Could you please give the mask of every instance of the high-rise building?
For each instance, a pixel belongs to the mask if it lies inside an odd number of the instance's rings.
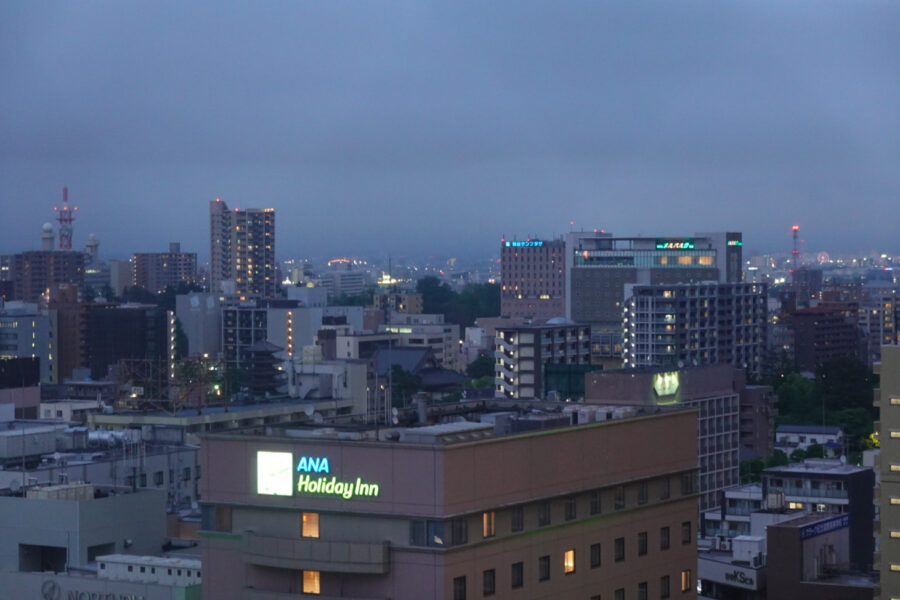
[[[656,237],[615,237],[609,232],[572,232],[566,236],[566,256],[567,273],[565,284],[566,317],[576,322],[592,324],[595,331],[607,330],[614,331],[621,329],[626,284],[646,284],[714,281],[722,283],[742,281],[742,235],[737,232],[698,234],[693,237],[660,238]]]
[[[495,345],[495,396],[500,397],[531,399],[545,397],[545,372],[548,365],[566,365],[579,372],[581,377],[590,369],[590,326],[572,324],[560,316],[543,325],[511,327],[501,327],[496,330]]]
[[[84,285],[85,253],[68,250],[64,251],[29,251],[6,256],[0,262],[0,277],[12,282],[12,296],[7,299],[29,302],[37,302],[45,297],[52,286],[63,283],[74,284],[80,287]]]
[[[42,383],[56,383],[56,378],[54,341],[52,337],[50,317],[39,310],[38,305],[33,303],[14,302],[4,303],[0,302],[0,359],[23,358],[38,358],[40,362],[40,378]]]
[[[867,342],[867,362],[872,365],[880,360],[882,345],[891,345],[900,342],[900,331],[897,324],[897,319],[900,315],[898,307],[898,291],[892,284],[870,284],[862,287],[858,315],[858,324],[865,334]]]
[[[203,598],[283,598],[310,595],[332,598],[423,598],[443,600],[474,598],[696,598],[697,530],[695,411],[677,411],[568,426],[559,414],[518,413],[508,411],[483,415],[482,422],[455,422],[419,427],[316,429],[288,425],[255,427],[241,435],[207,435],[201,447]]]
[[[275,295],[277,284],[275,257],[275,212],[273,208],[255,209],[229,209],[225,202],[218,198],[210,202],[210,289],[214,294],[222,291],[222,284],[226,282],[226,286],[233,286],[233,293],[242,296],[258,296],[269,298]]]
[[[767,285],[759,283],[727,283],[704,282],[692,283],[645,285],[627,285],[623,322],[625,367],[662,366],[677,368],[684,366],[724,363],[746,369],[753,375],[760,375],[767,339]]]
[[[519,317],[532,319],[535,324],[543,323],[550,319],[565,316],[566,270],[565,242],[561,239],[553,240],[539,240],[529,239],[524,241],[514,240],[502,240],[500,249],[501,263],[501,315],[515,318]]]
[[[743,371],[727,365],[714,365],[667,371],[657,368],[592,372],[586,377],[585,404],[600,403],[652,406],[679,406],[697,409],[696,440],[700,470],[699,477],[700,509],[706,510],[719,504],[719,491],[739,483],[740,426],[739,421],[741,399],[746,393],[746,377]],[[773,433],[767,429],[768,438]]]
[[[175,286],[181,283],[192,284],[196,283],[197,275],[197,253],[181,253],[180,243],[171,243],[169,252],[163,253],[136,253],[133,257],[133,284],[154,293],[162,291],[168,286]]]
[[[880,455],[876,463],[880,476],[880,490],[876,495],[879,505],[880,520],[876,520],[875,531],[879,533],[880,552],[876,557],[880,574],[881,599],[900,598],[900,345],[886,345],[881,348],[881,360],[875,369],[880,375],[880,386],[875,393],[875,403],[879,410],[878,432],[880,441]]]
[[[798,370],[814,372],[818,365],[841,357],[850,357],[866,360],[865,341],[862,332],[856,323],[857,314],[849,317],[841,306],[818,305],[814,307],[798,309],[786,315],[783,321],[791,332],[793,341],[794,363]]]

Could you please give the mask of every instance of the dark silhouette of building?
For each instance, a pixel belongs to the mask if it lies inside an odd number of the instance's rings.
[[[0,278],[12,282],[12,297],[8,300],[22,300],[28,302],[37,302],[52,286],[65,283],[73,284],[81,288],[84,284],[84,276],[85,254],[74,251],[29,251],[3,257],[2,263],[5,268],[0,270]]]
[[[809,308],[802,308],[788,314],[785,323],[793,334],[794,361],[796,368],[802,371],[814,371],[816,366],[838,358],[851,357],[864,360],[864,340],[860,329],[853,318],[847,316],[846,310],[838,306],[817,306]]]
[[[129,304],[121,305],[105,303],[89,305],[87,312],[87,339],[86,343],[87,363],[90,369],[92,378],[99,379],[106,377],[110,366],[123,359],[151,359],[162,361],[167,360],[167,324],[166,311],[154,305]]]

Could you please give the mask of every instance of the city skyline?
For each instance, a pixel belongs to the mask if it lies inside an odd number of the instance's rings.
[[[892,32],[900,7],[883,3],[847,7],[806,3],[775,7],[739,2],[714,7],[692,2],[663,7],[638,2],[620,6],[519,4],[517,10],[469,5],[294,5],[250,11],[235,4],[198,5],[190,12],[175,4],[8,4],[0,9],[0,87],[0,203],[5,214],[2,253],[37,247],[41,224],[50,220],[65,184],[80,210],[75,226],[75,246],[96,232],[106,256],[161,250],[174,240],[204,257],[207,202],[218,196],[234,207],[275,207],[281,223],[279,256],[418,252],[462,256],[494,254],[500,235],[556,233],[598,227],[623,235],[669,235],[684,231],[743,231],[750,253],[790,249],[790,224],[799,223],[809,251],[897,253],[889,218],[900,191],[894,166],[900,158],[897,73],[900,49]]]

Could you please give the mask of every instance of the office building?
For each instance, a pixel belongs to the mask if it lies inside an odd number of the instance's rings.
[[[53,383],[62,383],[67,379],[72,377],[76,370],[85,367],[87,359],[86,352],[87,304],[82,302],[80,290],[74,284],[61,284],[51,289],[47,312],[50,318],[53,337],[56,343],[56,370]]]
[[[631,598],[696,598],[695,412],[677,411],[642,417],[530,431],[552,416],[528,414],[484,414],[482,420],[414,427],[342,430],[334,428],[259,427],[242,435],[210,435],[204,438],[201,542],[204,573],[203,598],[209,600],[235,596],[255,600],[305,594],[333,598],[421,598],[455,600],[495,595],[499,598]]]
[[[859,303],[858,323],[865,335],[867,344],[866,351],[867,362],[871,365],[880,361],[882,346],[897,344],[900,340],[898,333],[897,318],[900,314],[897,303],[898,295],[897,291],[891,284],[872,284],[863,286]]]
[[[444,323],[444,314],[413,314],[394,312],[390,314],[388,324],[379,327],[379,331],[397,334],[397,344],[401,346],[431,349],[438,364],[442,368],[454,371],[460,371],[464,368],[460,360],[460,337],[459,324]]]
[[[501,316],[529,318],[536,324],[565,315],[566,271],[565,243],[562,239],[550,240],[502,240],[500,249],[501,267]]]
[[[532,399],[546,397],[545,370],[548,365],[567,365],[578,371],[578,366],[582,366],[581,377],[590,369],[590,326],[578,325],[558,317],[543,325],[512,327],[498,327],[495,337],[495,395],[516,398]]]
[[[820,305],[814,307],[799,309],[787,314],[782,321],[790,331],[793,344],[793,357],[796,368],[800,371],[814,372],[819,365],[840,358],[850,357],[865,360],[866,356],[864,337],[857,323],[857,313],[850,317],[844,307],[829,305]]]
[[[275,296],[277,284],[275,257],[275,212],[273,208],[257,209],[229,209],[225,202],[218,198],[210,202],[210,292],[215,293],[226,291],[242,296],[258,296],[270,298]],[[223,282],[228,282],[225,286],[228,290],[223,289]]]
[[[876,366],[876,371],[880,376],[879,388],[875,391],[875,404],[879,408],[880,418],[877,424],[880,442],[880,455],[876,463],[881,477],[877,496],[879,505],[879,519],[876,523],[876,531],[880,533],[880,551],[876,566],[880,572],[880,590],[882,599],[900,598],[900,345],[884,345],[880,353],[881,361]]]
[[[38,358],[40,362],[40,378],[42,383],[52,383],[56,381],[55,357],[56,352],[51,330],[51,321],[49,316],[39,311],[38,304],[17,302],[0,303],[0,359],[19,358]]]
[[[615,237],[611,233],[597,232],[573,232],[566,235],[566,258],[567,270],[565,299],[567,319],[592,324],[595,331],[620,329],[625,297],[625,285],[630,283],[647,285],[707,281],[723,283],[736,283],[742,281],[742,235],[736,232],[704,234],[698,234],[694,237],[660,238],[638,237]]]
[[[624,367],[661,366],[677,369],[681,366],[725,363],[748,370],[752,375],[759,376],[762,372],[762,360],[767,346],[767,289],[765,284],[698,282],[674,284],[656,285],[627,284],[625,305],[623,311]]]
[[[646,406],[682,406],[697,409],[696,440],[700,471],[698,484],[700,511],[719,505],[719,491],[739,483],[740,413],[740,401],[746,390],[746,376],[744,372],[729,365],[713,365],[667,371],[657,368],[630,369],[592,372],[586,376],[585,402]]]
[[[85,253],[68,250],[64,251],[44,250],[40,251],[30,251],[5,256],[2,262],[4,268],[0,268],[0,276],[13,283],[10,300],[18,300],[33,303],[45,300],[51,287],[60,284],[73,284],[80,288],[84,286]]]
[[[188,600],[200,597],[200,561],[196,559],[177,559],[160,557],[165,541],[165,493],[146,490],[130,493],[124,489],[102,487],[80,483],[62,485],[29,487],[25,493],[0,497],[0,586],[7,598],[44,598],[49,600],[98,599]]]
[[[740,461],[747,460],[754,458],[765,458],[771,456],[773,452],[773,433],[775,429],[776,403],[777,397],[771,386],[757,385],[747,385],[741,395],[739,420],[740,428]]]
[[[180,284],[194,285],[197,281],[197,253],[181,253],[180,243],[171,243],[168,253],[135,253],[132,260],[133,268],[133,285],[142,287],[151,292],[156,293],[163,291],[169,286],[175,287]]]
[[[146,360],[158,363],[163,374],[162,381],[166,379],[164,375],[170,358],[169,329],[169,313],[156,305],[128,304],[110,304],[92,304],[87,307],[86,365],[90,370],[90,376],[94,379],[102,379],[108,376],[110,367],[115,365],[121,360]]]

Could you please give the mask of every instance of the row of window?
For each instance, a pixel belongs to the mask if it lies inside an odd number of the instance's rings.
[[[155,471],[153,477],[154,486],[159,487],[164,486],[164,471]],[[146,472],[140,472],[138,482],[138,487],[147,487],[148,477]],[[191,481],[191,467],[184,467],[181,475],[183,481]],[[130,475],[125,477],[125,486],[131,486],[135,485],[134,475]],[[169,483],[175,483],[175,469],[169,469]],[[194,475],[196,479],[200,480],[200,466],[196,464]]]
[[[482,572],[482,596],[487,597],[497,593],[497,578],[495,569],[487,569]],[[510,578],[511,588],[515,590],[524,586],[524,562],[517,562],[511,564]],[[467,576],[461,576],[453,579],[453,600],[467,600]],[[550,556],[543,556],[538,559],[538,580],[542,582],[550,579]],[[670,575],[664,575],[659,578],[658,597],[662,600],[670,598],[671,594]],[[681,570],[680,592],[685,593],[691,592],[693,585],[693,575],[691,569]],[[566,574],[574,573],[574,549],[565,552],[563,567]],[[647,581],[637,583],[636,596],[637,600],[649,600],[649,586]],[[614,590],[614,600],[625,600],[627,595],[624,587]],[[601,595],[592,595],[590,600],[602,600]]]

